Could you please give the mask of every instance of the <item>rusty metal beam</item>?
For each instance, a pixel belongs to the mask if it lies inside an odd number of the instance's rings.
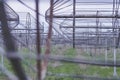
[[[42,67],[43,71],[42,69],[42,80],[44,80],[44,79],[46,75],[48,62],[48,59],[47,59],[50,54],[50,52],[51,46],[50,48],[51,44],[52,33],[53,23],[53,9],[54,5],[52,4],[54,4],[54,0],[50,0],[50,10],[49,8],[50,12],[49,16],[50,14],[49,18],[49,22],[48,20],[49,25],[48,34],[46,44],[45,57],[46,57],[43,62]]]

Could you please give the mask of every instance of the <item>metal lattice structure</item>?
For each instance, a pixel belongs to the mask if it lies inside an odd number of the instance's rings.
[[[76,44],[77,45],[87,45],[89,42],[88,46],[95,47],[96,47],[96,44],[99,47],[106,47],[106,40],[110,39],[109,40],[110,42],[107,43],[111,43],[111,38],[112,40],[113,43],[113,39],[114,36],[117,41],[115,44],[109,44],[109,47],[117,47],[120,45],[116,43],[119,43],[119,1],[114,2],[110,1],[106,2],[102,1],[94,2],[96,1],[81,1],[75,0],[77,1],[71,0],[58,1],[60,0],[56,1],[55,1],[53,13],[54,24],[58,24],[59,29],[61,30],[63,34],[64,34],[70,39],[73,44],[74,48]],[[98,5],[97,7],[93,7],[96,5]],[[90,7],[89,8],[87,7],[86,6],[86,5]],[[48,14],[45,15],[48,16]],[[92,43],[89,43],[90,41]],[[48,9],[48,11],[47,14],[49,11]]]
[[[41,16],[40,12],[39,11],[39,0],[35,0],[36,9],[35,10],[30,7],[20,0],[18,0],[18,2],[30,9],[36,13],[36,17],[34,17],[28,12],[21,12],[17,13],[11,8],[3,1],[0,1],[0,16],[1,30],[1,34],[0,41],[2,45],[0,45],[3,49],[4,46],[5,48],[2,53],[2,49],[0,50],[2,54],[1,55],[1,60],[3,64],[3,56],[6,56],[11,63],[12,66],[14,71],[16,72],[15,75],[9,71],[6,67],[1,64],[0,63],[0,68],[5,75],[11,80],[32,80],[31,76],[26,75],[29,73],[25,72],[25,69],[22,64],[23,63],[29,67],[29,71],[34,72],[37,79],[34,80],[45,80],[46,77],[50,76],[61,77],[63,78],[68,77],[73,79],[92,80],[119,80],[120,78],[116,77],[117,73],[117,66],[119,69],[120,65],[120,61],[116,59],[116,53],[118,48],[119,50],[120,46],[119,44],[120,40],[120,27],[119,22],[120,18],[119,11],[120,0],[108,0],[110,1],[96,0],[97,1],[92,0],[88,1],[88,0],[83,1],[77,0],[50,0],[50,7],[46,12],[45,16],[42,15],[46,20],[49,26],[48,28],[48,32],[44,32],[44,25],[42,25],[40,20]],[[57,73],[53,73],[48,71],[49,61],[51,61],[67,63],[82,64],[96,66],[113,67],[114,69],[113,77],[109,78],[104,78],[96,76],[80,75],[71,74]],[[96,55],[98,49],[102,51],[104,48],[106,51],[105,56],[105,60],[86,59],[78,58],[65,57],[65,55],[60,56],[59,53],[56,55],[51,53],[52,46],[57,45],[57,44],[61,44],[62,46],[67,45],[71,46],[75,49],[94,49]],[[113,50],[113,60],[108,60],[108,50]],[[28,54],[22,52],[22,48],[24,48],[28,50],[29,51],[26,51]],[[42,48],[45,48],[44,52],[42,52]],[[28,62],[26,61],[26,57],[30,61]]]

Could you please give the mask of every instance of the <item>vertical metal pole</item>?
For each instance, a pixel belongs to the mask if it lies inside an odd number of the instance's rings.
[[[114,65],[116,65],[116,49],[114,46],[114,61]],[[116,66],[114,66],[114,71],[113,76],[117,76],[117,73]],[[115,46],[116,40],[114,36],[114,45]]]
[[[1,58],[2,70],[4,66],[4,57],[5,56],[1,55]]]
[[[115,29],[113,27],[113,31],[114,35],[113,33],[114,41],[114,66],[116,63],[116,42],[115,33]],[[114,0],[113,1],[113,15],[116,15],[116,5],[117,7],[116,2],[118,1]],[[115,27],[116,27],[116,22],[117,18],[112,18],[112,26]],[[114,71],[113,76],[117,76],[116,67],[115,65],[114,67]]]
[[[96,43],[95,50],[95,54],[99,53],[98,48],[97,48],[99,45],[99,27],[98,29],[99,25],[99,18],[96,18]],[[96,13],[96,16],[98,16],[99,12],[98,10]],[[98,52],[97,53],[97,51],[98,51]]]
[[[45,54],[48,55],[49,55],[50,51],[50,45],[52,33],[53,20],[53,4],[54,0],[51,0],[50,3],[50,11],[49,24],[49,28],[47,40],[46,45],[46,49]]]
[[[116,65],[116,48],[114,48],[114,65]],[[113,76],[117,76],[116,66],[114,66],[114,71]]]
[[[105,55],[105,62],[107,62],[108,58],[108,49],[104,49],[106,50]]]
[[[105,62],[107,62],[108,58],[108,47],[107,49],[108,45],[107,41],[108,41],[106,38],[106,44],[105,55]]]
[[[36,41],[37,53],[37,57],[40,57],[41,51],[41,42],[40,44],[41,40],[40,32],[39,21],[39,0],[36,0],[36,22],[37,34]],[[37,75],[37,80],[41,80],[41,60],[39,58],[37,61],[37,72],[38,70]]]
[[[31,21],[31,20],[30,16],[31,18],[30,13],[27,13],[26,16],[26,42],[27,48],[30,48],[30,39],[29,41],[30,33]]]
[[[40,80],[44,80],[47,70],[48,61],[47,60],[48,55],[49,57],[50,52],[51,44],[50,46],[51,42],[50,44],[51,40],[52,34],[53,20],[53,10],[54,4],[53,6],[54,0],[50,0],[50,10],[49,23],[49,27],[47,39],[46,44],[45,57],[44,62],[43,60],[42,71],[42,79]]]
[[[75,22],[77,21],[75,21],[76,9],[75,11],[76,7],[76,0],[73,0],[73,48],[75,48]]]

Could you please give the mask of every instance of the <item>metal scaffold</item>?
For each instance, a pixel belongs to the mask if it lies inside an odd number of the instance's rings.
[[[35,7],[36,8],[32,8],[23,1],[21,0],[17,0],[17,2],[21,4],[35,13],[34,17],[29,11],[21,12],[16,12],[7,4],[5,0],[1,0],[0,3],[0,54],[1,58],[0,69],[5,76],[6,76],[11,80],[45,80],[47,77],[52,76],[56,77],[65,78],[67,77],[72,79],[89,80],[120,80],[118,76],[117,70],[120,66],[120,62],[117,58],[117,51],[120,47],[120,27],[119,23],[120,19],[120,11],[119,7],[120,3],[120,0],[106,0],[108,1],[98,0],[49,0],[49,10],[48,8],[44,15],[41,14],[41,4],[40,4],[42,0],[33,0]],[[51,61],[55,62],[68,63],[89,65],[93,66],[108,67],[112,67],[113,69],[113,77],[106,77],[104,78],[96,76],[92,76],[75,74],[57,73],[53,73],[48,70],[49,64]],[[104,52],[104,60],[98,59],[90,59],[82,58],[78,56],[73,58],[74,57],[66,57],[64,53],[61,57],[59,52],[55,52],[59,54],[52,54],[52,46],[56,46],[57,45],[62,45],[62,48],[66,47],[66,45],[73,48],[73,49],[78,50],[76,49],[86,52],[91,56],[99,54],[101,54],[103,50]],[[15,74],[8,70],[4,64],[4,58],[7,58],[10,62],[15,73]],[[110,49],[113,54],[113,55],[112,59],[108,60],[108,53]],[[47,29],[46,29],[44,24],[42,24],[42,20],[41,17],[45,19],[47,21],[43,23],[47,23]],[[30,68],[28,72],[26,71],[26,67],[22,67],[25,65]],[[62,51],[60,47],[59,49],[62,54]],[[31,78],[32,76],[33,74],[35,78]],[[34,72],[34,74],[29,73]]]

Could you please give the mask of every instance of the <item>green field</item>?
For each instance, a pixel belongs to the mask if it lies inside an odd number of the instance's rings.
[[[99,77],[107,78],[114,77],[113,74],[113,67],[106,67],[108,66],[103,67],[99,66],[87,65],[72,63],[68,63],[56,61],[50,61],[48,65],[48,72],[56,74],[66,74],[81,75],[85,75]],[[70,58],[78,58],[90,60],[105,60],[105,56],[104,51],[101,53],[97,54],[93,53],[91,57],[91,53],[89,53],[84,50],[75,49],[68,47],[63,48],[61,47],[53,47],[51,50],[51,54],[54,55],[58,56],[62,56]],[[23,58],[22,64],[24,68],[26,73],[34,80],[36,79],[36,73],[35,69],[36,65],[36,61],[35,59],[31,59],[25,58],[24,60]],[[45,80],[83,80],[81,79],[76,79],[64,77],[47,76]],[[7,69],[13,73],[14,73],[12,69],[11,65],[7,59],[5,57],[4,60],[4,65]],[[20,53],[24,54],[28,54],[31,52],[28,49],[24,48],[20,51]],[[1,72],[3,71],[1,69],[0,76],[0,80],[7,80],[5,75]],[[113,55],[112,51],[109,51],[108,55],[108,59],[111,60],[113,59]],[[117,79],[120,75],[120,68],[117,68]],[[117,59],[119,60],[120,57],[119,50],[117,52]],[[41,49],[44,50],[46,49]]]

